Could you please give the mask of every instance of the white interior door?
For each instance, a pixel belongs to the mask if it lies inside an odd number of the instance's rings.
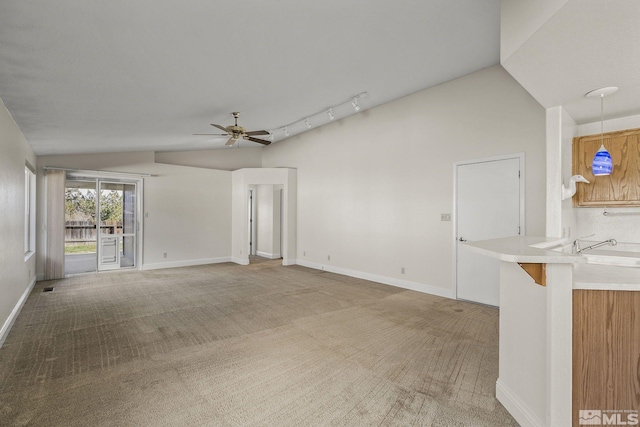
[[[517,235],[523,231],[524,221],[523,209],[524,192],[521,183],[521,170],[524,158],[520,155],[515,157],[460,164],[456,164],[456,288],[457,298],[499,307],[499,261],[473,252],[461,247],[466,242],[498,238]]]

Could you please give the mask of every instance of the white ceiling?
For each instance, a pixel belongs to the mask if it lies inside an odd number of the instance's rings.
[[[500,21],[499,0],[321,0],[242,0],[196,1],[144,0],[125,2],[58,0],[3,0],[0,4],[0,96],[38,155],[146,150],[166,151],[223,147],[226,139],[190,135],[194,133],[217,132],[208,123],[232,124],[231,111],[241,111],[240,124],[250,130],[263,129],[274,130],[364,91],[370,95],[359,102],[366,109],[498,63]],[[335,111],[338,118],[351,112],[349,105]],[[325,117],[310,118],[313,125],[321,125]],[[243,141],[245,147],[260,145]]]
[[[359,102],[366,109],[499,63],[500,0],[360,0],[338,1],[281,0],[205,1],[138,0],[133,2],[14,0],[0,1],[0,96],[38,155],[152,150],[165,151],[224,147],[227,138],[191,135],[218,131],[208,124],[232,125],[231,111],[241,111],[240,124],[250,130],[273,130],[277,140],[284,138],[281,127],[295,121],[302,120],[290,129],[293,134],[307,130],[302,119],[361,92],[370,94]],[[548,0],[558,8],[501,63],[543,107],[563,106],[579,125],[599,120],[599,102],[583,97],[586,92],[603,86],[619,86],[620,91],[604,101],[606,119],[640,114],[640,0]],[[348,103],[335,110],[337,119],[354,112]],[[314,127],[329,122],[324,113],[310,118]],[[512,8],[531,8],[526,0],[505,4]],[[241,147],[261,146],[242,140]]]
[[[640,114],[640,4],[639,0],[563,0],[564,4],[508,58],[502,58],[502,65],[544,108],[563,106],[570,116],[579,124],[600,121],[600,103],[598,98],[585,98],[586,93],[595,89],[611,86],[619,86],[619,91],[604,100],[605,119],[630,116]]]

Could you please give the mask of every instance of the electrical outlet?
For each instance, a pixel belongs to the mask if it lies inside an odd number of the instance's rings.
[[[441,216],[441,221],[451,221],[451,214],[449,213],[442,213]]]
[[[403,266],[401,269],[401,274],[405,274],[405,269]]]
[[[332,260],[331,259],[330,255],[328,255],[327,258],[328,261]]]
[[[167,258],[167,254],[165,251],[163,254],[163,258],[167,259],[165,258]]]
[[[306,256],[306,251],[303,251],[303,256]]]

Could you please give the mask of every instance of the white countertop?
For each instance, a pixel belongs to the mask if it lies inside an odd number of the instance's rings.
[[[551,247],[561,239],[531,236],[514,236],[503,238],[472,242],[468,242],[460,246],[472,251],[502,261],[521,263],[570,264],[574,264],[573,273],[573,289],[614,290],[640,291],[640,268],[636,268],[591,264],[587,264],[585,256],[554,251],[543,247]],[[540,247],[530,247],[535,245]]]
[[[585,259],[580,255],[564,253],[541,248],[531,247],[531,245],[540,245],[540,244],[557,242],[560,239],[552,238],[529,236],[515,236],[503,238],[471,242],[460,245],[478,253],[497,259],[509,262],[532,263],[584,263]]]

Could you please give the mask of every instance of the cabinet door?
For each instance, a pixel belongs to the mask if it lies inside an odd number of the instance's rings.
[[[601,134],[573,138],[573,173],[582,175],[591,182],[587,184],[578,184],[576,195],[573,200],[574,206],[640,206],[640,129],[604,133],[604,145],[610,153],[613,161],[613,170],[611,176],[593,176],[591,164],[594,156],[601,144]]]
[[[609,410],[608,416],[616,415],[620,421],[617,425],[638,425],[626,417],[633,411],[640,410],[640,291],[584,290],[573,290],[573,383],[572,390],[573,412],[573,426],[585,424],[579,420],[580,412],[591,410]]]

